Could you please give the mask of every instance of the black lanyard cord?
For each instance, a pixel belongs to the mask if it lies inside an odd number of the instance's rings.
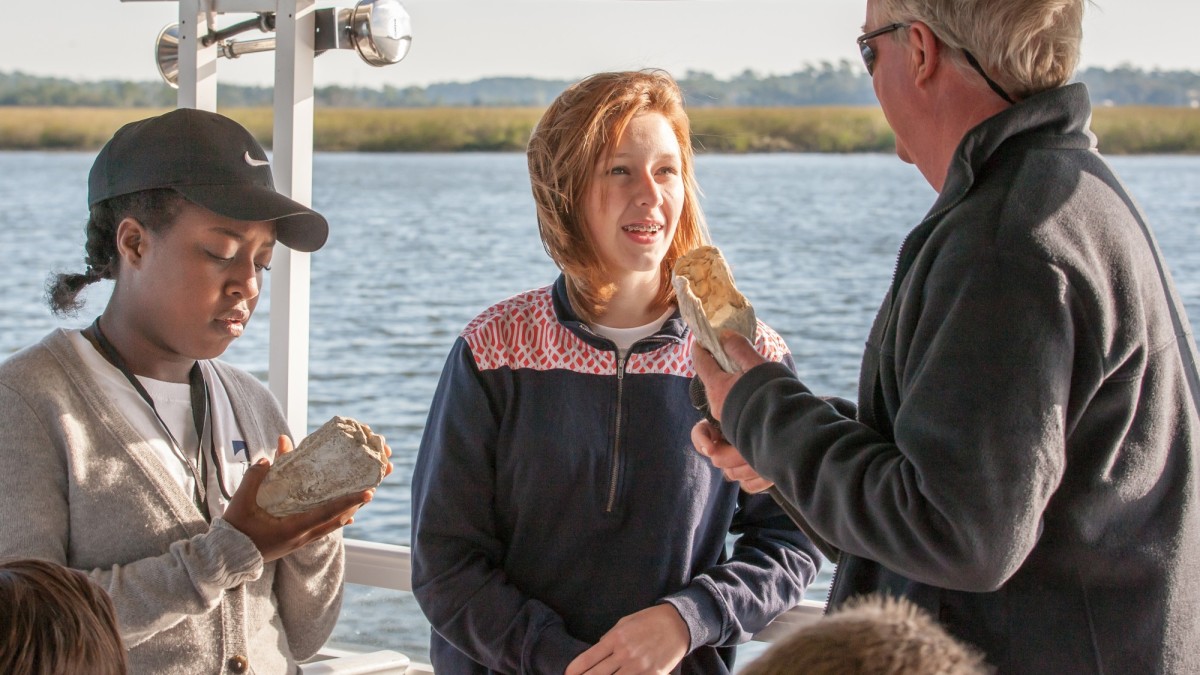
[[[209,425],[209,399],[206,384],[199,363],[195,363],[189,373],[189,380],[192,413],[198,440],[195,463],[188,459],[179,443],[157,410],[153,399],[102,332],[98,317],[90,327],[83,332],[113,366],[122,373],[149,407],[165,432],[178,457],[183,461],[193,476],[195,487],[192,498],[207,522],[210,518],[207,502],[207,465],[202,452]],[[219,461],[214,450],[212,457],[219,471]],[[221,493],[226,493],[222,484]]]

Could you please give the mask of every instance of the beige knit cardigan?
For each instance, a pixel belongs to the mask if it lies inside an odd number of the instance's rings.
[[[280,560],[265,564],[252,541],[220,518],[207,524],[188,496],[169,475],[148,444],[103,391],[62,329],[0,363],[0,557],[37,557],[84,570],[113,597],[133,673],[236,673],[239,659],[248,660],[249,671],[261,674],[295,672],[295,664],[316,652],[330,635],[341,605],[344,555],[339,532],[316,541]],[[235,417],[253,457],[274,452],[277,435],[289,433],[281,409],[268,390],[249,374],[219,362],[212,362],[233,404]]]

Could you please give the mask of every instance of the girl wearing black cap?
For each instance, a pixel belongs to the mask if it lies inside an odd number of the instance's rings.
[[[244,331],[254,311],[276,240],[304,251],[323,244],[328,227],[323,217],[275,192],[262,148],[241,125],[214,113],[183,109],[124,126],[98,155],[90,177],[85,273],[57,275],[48,292],[56,313],[78,309],[77,294],[85,285],[104,278],[116,283],[102,315],[84,330],[59,330],[0,364],[0,556],[40,557],[84,571],[112,596],[133,672],[289,672],[326,642],[341,604],[343,555],[339,530],[371,496],[370,491],[344,497],[302,514],[276,519],[257,507],[255,496],[273,455],[291,448],[281,407],[253,376],[215,360]]]

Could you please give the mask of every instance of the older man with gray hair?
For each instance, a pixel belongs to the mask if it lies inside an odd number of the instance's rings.
[[[1148,224],[1094,144],[1088,94],[1083,84],[1067,84],[1077,64],[1085,0],[868,0],[864,30],[857,43],[903,160],[914,163],[939,194],[936,203],[900,247],[895,276],[866,342],[856,409],[816,396],[792,372],[760,359],[746,340],[727,334],[722,345],[741,370],[725,374],[707,351],[697,347],[692,354],[726,438],[704,421],[692,431],[697,449],[751,493],[772,486],[797,508],[809,531],[840,552],[830,607],[871,591],[908,598],[930,612],[955,636],[977,646],[1001,673],[1200,673],[1200,425],[1196,346],[1183,308]]]

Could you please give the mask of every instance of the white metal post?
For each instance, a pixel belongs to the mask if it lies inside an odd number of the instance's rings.
[[[274,11],[276,15],[276,43],[274,96],[273,171],[278,191],[305,205],[312,204],[313,68],[315,31],[314,0],[179,0],[178,106],[217,111],[217,46],[201,47],[200,38],[208,33],[209,13]],[[275,252],[271,277],[269,388],[283,406],[291,431],[297,438],[307,435],[310,268],[310,256],[279,245]]]
[[[200,38],[207,33],[207,12],[209,8],[209,0],[179,0],[179,19],[178,84],[177,105],[181,108],[193,108],[215,112],[217,108],[217,51],[215,46],[201,47]]]
[[[313,120],[314,0],[277,0],[274,102],[273,167],[277,190],[302,204],[311,205],[312,187]],[[299,439],[307,434],[309,323],[310,301],[310,255],[277,244],[271,274],[269,387],[282,406],[292,433]]]

